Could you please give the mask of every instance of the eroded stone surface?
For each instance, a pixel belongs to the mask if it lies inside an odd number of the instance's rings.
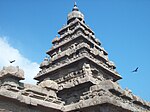
[[[15,67],[13,66],[9,66],[7,67],[3,67],[3,68],[0,72],[0,78],[8,77],[12,77],[10,76],[15,77],[19,79],[24,79],[24,71],[20,69],[19,70],[19,66]]]

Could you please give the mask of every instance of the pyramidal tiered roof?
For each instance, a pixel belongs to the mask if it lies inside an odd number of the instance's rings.
[[[17,67],[4,67],[2,71],[0,71],[0,111],[3,110],[17,112],[24,112],[28,111],[33,112],[150,112],[150,103],[145,101],[140,98],[136,96],[128,89],[123,90],[116,81],[122,78],[116,71],[116,68],[113,62],[108,59],[108,54],[101,45],[101,42],[95,37],[94,33],[86,24],[84,19],[84,15],[80,12],[76,4],[75,4],[72,10],[68,15],[67,20],[67,25],[66,25],[58,31],[59,36],[56,36],[52,42],[53,46],[46,52],[49,56],[44,59],[40,66],[41,69],[34,79],[38,80],[37,85],[24,84],[19,81],[23,79],[23,71]]]
[[[47,77],[54,80],[59,83],[62,83],[58,80],[60,80],[70,73],[79,72],[83,72],[84,65],[90,67],[87,69],[91,70],[91,75],[89,75],[93,81],[98,80],[97,76],[102,78],[101,80],[108,80],[116,81],[122,78],[121,77],[117,72],[116,72],[114,63],[108,59],[108,55],[107,53],[101,45],[100,41],[96,38],[93,31],[86,25],[84,20],[84,16],[79,10],[76,4],[75,4],[72,10],[73,11],[68,14],[67,21],[67,25],[62,28],[58,31],[59,36],[61,37],[56,36],[52,42],[53,44],[52,48],[48,51],[47,52],[47,53],[50,57],[50,61],[48,58],[44,59],[44,62],[42,62],[40,68],[43,68],[35,78],[37,80],[41,81],[45,79]],[[93,78],[93,73],[95,73],[95,75]],[[104,76],[101,75],[103,74]]]

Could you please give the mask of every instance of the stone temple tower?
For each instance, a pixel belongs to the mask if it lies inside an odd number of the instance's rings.
[[[85,112],[89,111],[90,112],[100,112],[104,110],[109,112],[114,110],[122,112],[127,111],[130,106],[126,105],[126,109],[120,109],[125,107],[121,104],[117,102],[128,103],[133,105],[137,105],[130,101],[136,96],[132,96],[130,90],[122,90],[118,84],[116,80],[122,79],[116,70],[115,64],[108,59],[108,54],[102,46],[100,41],[96,38],[93,31],[86,24],[84,19],[84,15],[80,12],[75,2],[72,12],[69,13],[67,19],[67,25],[63,26],[57,33],[61,36],[56,36],[52,42],[53,46],[47,52],[50,58],[45,58],[43,62],[42,62],[40,66],[41,70],[35,78],[40,83],[45,80],[51,80],[55,81],[58,85],[58,90],[57,95],[64,103],[68,108],[74,107],[74,109],[81,108],[85,107]],[[93,111],[93,108],[97,110]],[[98,106],[101,104],[103,106]],[[115,107],[116,104],[118,107]],[[139,101],[134,101],[137,102]]]
[[[83,14],[79,10],[75,2],[73,9],[68,15],[67,20],[67,24],[61,28],[58,32],[59,36],[56,36],[52,42],[53,46],[46,52],[49,56],[44,59],[40,66],[41,69],[34,79],[38,81],[37,85],[24,84],[19,81],[18,77],[12,78],[15,75],[8,71],[16,68],[12,67],[5,67],[0,73],[0,78],[5,80],[0,81],[0,110],[6,110],[9,112],[21,112],[19,111],[27,112],[27,110],[30,112],[150,112],[150,103],[145,101],[133,94],[131,90],[127,89],[123,90],[116,81],[122,79],[117,71],[114,63],[108,59],[108,54],[102,46],[100,41],[96,38],[93,31],[86,25]],[[3,106],[8,103],[11,106]],[[9,99],[6,102],[5,98]],[[15,103],[11,104],[11,101]],[[18,74],[21,72],[17,72]],[[15,109],[12,107],[16,107]]]
[[[88,92],[90,91],[90,87],[98,84],[102,82],[103,81],[110,81],[115,82],[120,79],[121,79],[121,76],[116,72],[114,63],[108,59],[107,53],[101,45],[100,41],[95,37],[94,33],[85,23],[84,16],[79,10],[76,4],[75,4],[72,10],[73,11],[68,14],[67,21],[67,25],[62,28],[58,31],[59,36],[61,37],[56,36],[53,41],[52,40],[53,45],[51,49],[47,51],[47,53],[50,57],[50,59],[46,58],[44,60],[41,64],[40,68],[42,69],[35,78],[35,79],[39,81],[39,83],[43,81],[44,80],[49,79],[54,81],[57,82],[59,91],[58,95],[64,102],[65,100],[65,104],[70,104],[78,102],[83,94]]]

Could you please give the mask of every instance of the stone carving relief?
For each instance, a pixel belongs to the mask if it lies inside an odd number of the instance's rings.
[[[54,81],[47,79],[43,81],[38,84],[40,86],[43,88],[54,89],[54,90],[58,90],[58,84]]]
[[[58,45],[58,43],[60,39],[59,39],[57,35],[52,41],[52,42],[54,46]]]
[[[107,61],[106,63],[111,69],[115,69],[116,68],[114,62],[110,61]]]
[[[92,71],[90,65],[91,64],[88,64],[84,63],[83,68],[82,68],[84,73],[88,75],[92,75]]]
[[[40,68],[43,69],[47,68],[48,64],[49,66],[49,60],[47,56],[41,64],[40,63]]]
[[[53,70],[54,69],[58,68],[59,67],[63,66],[63,65],[68,63],[68,64],[75,60],[76,59],[83,56],[87,56],[92,59],[95,63],[102,65],[102,66],[115,72],[116,72],[115,69],[114,69],[110,67],[106,64],[95,58],[90,54],[86,51],[80,51],[79,54],[75,55],[76,54],[72,55],[74,57],[67,58],[63,60],[60,62],[58,62],[54,64],[51,64],[49,61],[50,65],[49,63],[49,68],[45,70],[41,70],[38,75],[38,76],[46,73]],[[87,43],[81,43],[77,45],[76,43],[70,48],[69,48],[65,51],[60,52],[59,57],[56,55],[55,56],[56,58],[55,59],[59,59],[57,58],[62,57],[67,54],[69,57],[72,53],[76,53],[78,49],[81,49],[83,47],[91,48],[90,47]],[[53,57],[51,60],[51,62],[55,60],[54,59]]]
[[[56,80],[55,80],[59,85],[59,90],[61,90],[65,87],[66,88],[71,88],[69,87],[75,86],[81,83],[82,82],[81,79],[84,78],[84,75],[82,70],[80,70],[78,71],[69,73],[69,74]]]

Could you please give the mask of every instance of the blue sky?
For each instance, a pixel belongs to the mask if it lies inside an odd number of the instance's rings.
[[[150,64],[150,25],[150,0],[93,0],[76,0],[78,6],[81,12],[85,15],[85,19],[86,23],[90,26],[95,33],[96,37],[102,42],[102,46],[105,48],[109,55],[109,59],[115,62],[117,67],[117,71],[122,75],[123,79],[119,82],[123,88],[127,87],[132,90],[133,93],[150,102],[150,74],[149,72],[150,68],[149,64]],[[27,60],[27,62],[33,65],[25,68],[37,67],[37,65],[41,63],[43,59],[46,55],[45,53],[51,46],[51,42],[53,38],[57,35],[57,31],[66,23],[67,15],[72,9],[75,0],[0,0],[0,37],[8,46],[6,47],[12,48],[20,54],[22,60]],[[139,67],[139,72],[135,73],[130,72],[137,67]],[[13,53],[10,48],[10,52],[5,53],[11,57]],[[1,56],[5,51],[0,50]],[[1,60],[0,64],[2,67],[3,64]]]

